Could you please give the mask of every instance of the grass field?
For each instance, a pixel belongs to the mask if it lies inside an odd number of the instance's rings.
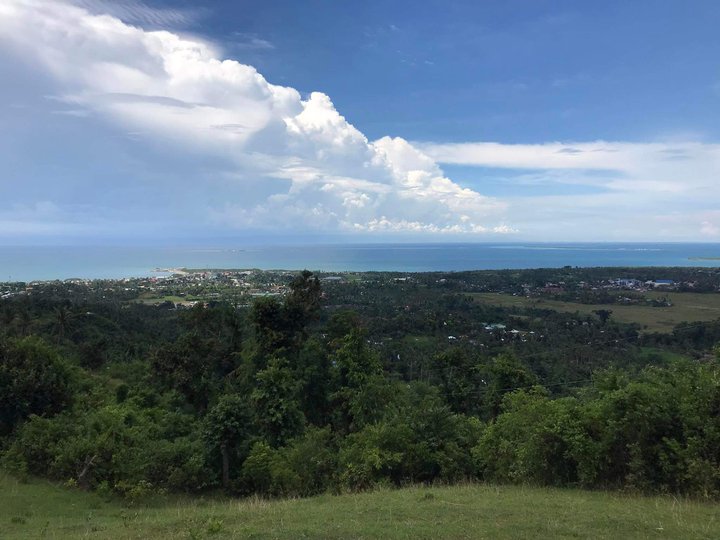
[[[133,301],[137,303],[141,303],[153,305],[160,304],[169,301],[174,303],[187,304],[200,300],[200,297],[189,296],[183,297],[172,295],[168,295],[160,297],[147,296],[141,297]]]
[[[655,307],[639,305],[607,305],[585,304],[495,293],[479,293],[472,295],[479,301],[494,305],[539,308],[573,313],[590,314],[599,309],[607,309],[612,310],[612,319],[625,323],[635,322],[641,324],[646,331],[653,332],[670,332],[676,324],[683,322],[706,321],[720,318],[720,294],[710,293],[705,294],[697,293],[650,292],[645,295],[650,298],[656,298],[667,297],[672,303],[672,307]]]
[[[338,496],[325,495],[309,499],[269,501],[256,500],[168,500],[149,506],[125,507],[118,502],[108,501],[95,494],[70,490],[37,480],[20,484],[9,477],[0,477],[0,539],[53,538],[141,539],[156,538],[265,538],[269,539],[324,538],[377,538],[400,539],[435,538],[653,538],[720,539],[720,507],[710,503],[685,501],[669,497],[639,497],[601,492],[474,485],[442,488],[417,487]]]

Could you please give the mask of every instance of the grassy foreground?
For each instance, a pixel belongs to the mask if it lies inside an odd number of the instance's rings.
[[[451,487],[417,487],[338,496],[325,495],[308,499],[271,501],[253,500],[168,500],[153,506],[125,506],[118,502],[105,500],[96,494],[69,490],[38,479],[22,484],[7,476],[0,476],[0,538],[107,538],[120,539],[143,538],[413,538],[720,538],[720,506],[665,497],[639,497],[601,492],[474,485]]]

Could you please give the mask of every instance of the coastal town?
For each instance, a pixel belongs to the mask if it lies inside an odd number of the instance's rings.
[[[611,269],[564,269],[536,271],[499,271],[402,273],[396,272],[354,272],[316,273],[325,291],[351,284],[358,289],[393,286],[402,288],[413,287],[435,288],[460,292],[504,293],[531,298],[565,298],[587,303],[591,299],[600,303],[637,303],[649,292],[720,292],[719,270],[710,268],[682,269],[681,275],[670,278],[657,270],[636,271],[637,277],[605,277]],[[247,269],[229,270],[207,269],[158,269],[149,272],[150,276],[109,280],[71,278],[63,280],[0,283],[0,300],[64,288],[102,296],[103,292],[118,295],[125,300],[176,308],[193,307],[197,302],[230,301],[243,306],[256,297],[285,295],[296,271]],[[564,279],[538,280],[538,273],[554,278],[560,276]],[[537,278],[533,282],[517,280],[524,275]]]

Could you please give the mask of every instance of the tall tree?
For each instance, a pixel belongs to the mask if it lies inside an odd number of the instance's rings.
[[[41,415],[58,413],[72,402],[74,386],[73,376],[69,367],[59,356],[56,351],[40,339],[32,336],[17,340],[11,340],[7,343],[0,344],[0,436],[9,434],[16,424],[31,414]]]
[[[218,401],[208,412],[204,419],[204,428],[203,435],[211,455],[220,455],[222,485],[227,490],[230,486],[231,469],[233,463],[239,467],[241,460],[247,456],[249,440],[254,431],[253,425],[252,410],[246,398],[237,394],[227,394],[220,397]]]

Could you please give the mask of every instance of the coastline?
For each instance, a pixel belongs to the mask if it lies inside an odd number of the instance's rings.
[[[506,243],[453,243],[395,244],[262,246],[251,249],[205,249],[172,247],[50,246],[0,246],[0,282],[65,280],[70,278],[87,279],[116,279],[184,275],[195,269],[209,269],[308,270],[326,272],[386,271],[395,272],[445,272],[483,270],[577,267],[697,267],[720,268],[720,244],[646,243],[583,243],[571,244],[555,243]]]

